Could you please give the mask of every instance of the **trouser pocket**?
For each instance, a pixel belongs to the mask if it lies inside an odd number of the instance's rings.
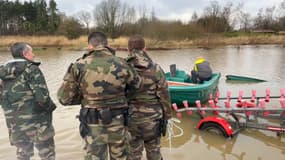
[[[99,111],[101,120],[102,120],[102,124],[107,125],[111,123],[112,121],[112,113],[110,109],[108,108],[104,108],[106,109],[103,109]]]

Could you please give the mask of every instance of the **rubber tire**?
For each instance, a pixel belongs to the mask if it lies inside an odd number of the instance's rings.
[[[226,138],[230,137],[227,134],[225,130],[222,126],[217,123],[213,122],[207,122],[203,124],[200,128],[200,130],[206,131],[211,133],[215,133],[217,135],[222,136]]]

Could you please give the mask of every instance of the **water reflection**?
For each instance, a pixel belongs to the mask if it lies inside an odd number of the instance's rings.
[[[284,136],[282,139],[282,136],[276,136],[276,134],[265,134],[267,133],[259,130],[250,129],[248,129],[244,131],[243,134],[247,136],[250,136],[255,139],[262,142],[267,146],[270,147],[277,148],[283,153],[281,154],[285,154],[285,145]]]
[[[230,156],[234,157],[239,160],[243,160],[246,153],[244,152],[238,153],[234,153],[233,150],[234,145],[237,138],[230,139],[225,139],[222,137],[215,135],[209,135],[209,133],[203,132],[204,133],[200,133],[195,140],[198,144],[201,140],[208,146],[206,146],[208,150],[215,149],[219,151],[221,156],[223,160],[227,160],[227,157]]]
[[[274,159],[283,159],[285,152],[285,141],[284,137],[277,137],[276,133],[268,131],[264,131],[252,129],[245,129],[241,131],[238,135],[230,139],[226,139],[223,137],[215,135],[205,132],[197,130],[193,127],[199,122],[199,117],[195,115],[189,117],[184,112],[181,120],[183,123],[179,125],[184,129],[184,134],[180,137],[172,139],[172,147],[179,150],[185,155],[190,154],[188,155],[194,159],[198,159],[202,157],[216,159],[220,159],[227,160],[231,159],[238,160],[248,160],[252,159],[267,160],[270,156],[274,156]],[[164,137],[162,145],[165,147],[169,147],[168,141]],[[278,121],[274,120],[270,121],[270,120],[265,122],[267,123],[276,125]],[[168,153],[164,149],[165,154],[170,156],[172,152]],[[203,147],[201,152],[200,148],[201,144]],[[259,149],[265,152],[260,153]],[[177,152],[177,150],[173,151]],[[201,154],[194,154],[199,153]]]

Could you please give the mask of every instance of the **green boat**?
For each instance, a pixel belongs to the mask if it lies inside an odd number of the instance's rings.
[[[259,79],[250,77],[243,76],[231,75],[226,75],[226,80],[228,81],[243,82],[266,82],[266,80]]]
[[[200,84],[196,84],[192,83],[190,78],[185,72],[185,71],[180,70],[176,70],[176,74],[172,74],[169,72],[165,74],[167,80],[171,98],[171,103],[175,103],[180,106],[182,105],[184,100],[187,100],[189,104],[195,104],[196,99],[197,100],[201,100],[199,101],[204,102],[208,100],[210,96],[210,93],[214,95],[218,88],[219,78],[220,80],[221,74],[219,73],[213,73],[212,75],[212,79],[208,81],[204,81],[204,82]]]

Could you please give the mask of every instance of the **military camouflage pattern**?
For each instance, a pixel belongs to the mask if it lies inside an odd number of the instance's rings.
[[[34,143],[39,152],[40,158],[50,160],[55,159],[54,144],[53,138],[54,134],[54,130],[52,124],[52,112],[56,107],[50,98],[44,77],[38,66],[39,63],[30,62],[23,59],[14,59],[1,66],[0,67],[0,79],[2,80],[1,103],[6,120],[7,127],[8,127],[10,143],[16,146],[18,159],[29,159],[33,154],[33,149]]]
[[[70,105],[81,104],[85,107],[90,108],[103,108],[112,106],[112,108],[124,108],[128,107],[126,96],[126,88],[131,91],[140,86],[140,80],[135,71],[131,68],[128,65],[123,59],[115,56],[106,48],[102,46],[99,46],[86,54],[69,67],[68,71],[64,77],[64,81],[62,85],[58,91],[58,98],[61,103],[65,105]]]
[[[166,81],[163,71],[159,65],[154,63],[148,56],[144,51],[133,50],[130,57],[127,58],[128,63],[133,66],[142,79],[142,87],[133,94],[128,95],[130,100],[130,104],[134,105],[133,112],[141,116],[135,117],[136,118],[142,118],[146,120],[150,119],[155,120],[161,118],[163,113],[166,119],[171,118],[171,113],[170,98]]]
[[[1,79],[0,80],[0,104],[1,106],[2,99],[3,85],[3,83]],[[1,65],[0,68],[1,70]]]
[[[54,160],[55,158],[54,148],[55,149],[54,141],[53,137],[51,137],[49,138],[44,140],[40,140],[35,143],[29,142],[23,142],[17,143],[17,156],[18,160],[29,160],[32,155],[33,157],[34,151],[34,144],[39,151],[39,156],[40,156],[42,160]],[[28,136],[31,137],[31,135]],[[30,133],[25,133],[28,134]],[[37,135],[32,135],[35,136]]]
[[[106,144],[111,144],[113,145],[109,145],[109,149],[110,159],[113,160],[125,160],[127,157],[129,150],[129,145],[130,136],[125,127],[123,124],[124,120],[122,116],[117,116],[119,117],[114,118],[111,124],[107,125],[102,125],[101,123],[97,124],[90,124],[89,126],[91,131],[91,135],[96,135],[95,137],[93,136],[88,136],[84,139],[86,139],[86,147],[87,155],[85,156],[85,160],[107,160],[108,158],[108,145]]]
[[[90,51],[70,66],[64,78],[64,82],[58,91],[58,100],[64,105],[70,105],[81,104],[82,107],[87,108],[97,108],[99,111],[107,108],[114,109],[127,108],[128,104],[126,96],[126,91],[130,92],[140,87],[140,79],[136,73],[127,63],[124,59],[115,56],[106,48],[102,46],[97,46],[95,49]],[[105,159],[108,154],[106,147],[108,146],[111,159],[126,159],[127,148],[128,144],[126,138],[126,129],[123,123],[115,118],[113,118],[111,124],[106,125],[100,124],[89,127],[92,131],[91,133],[92,139],[87,141],[88,143],[86,159]]]
[[[131,160],[140,160],[142,157],[142,152],[145,145],[145,147],[148,160],[161,160],[160,148],[160,144],[159,119],[163,118],[167,119],[171,118],[171,111],[170,100],[167,83],[165,79],[163,70],[156,64],[152,61],[144,51],[132,50],[130,57],[127,58],[128,63],[134,67],[142,79],[142,87],[135,92],[137,93],[129,95],[130,103],[133,107],[133,113],[130,121],[130,125],[129,130],[131,134],[132,138],[130,142],[131,148],[131,153],[128,159]]]
[[[130,122],[129,131],[131,134],[131,139],[130,144],[131,148],[130,152],[131,152],[128,158],[128,160],[141,160],[142,158],[142,154],[145,146],[146,151],[146,155],[148,160],[161,160],[162,156],[160,152],[160,143],[159,128],[159,122],[157,121],[153,121],[149,120],[148,122],[140,123],[134,123]]]

